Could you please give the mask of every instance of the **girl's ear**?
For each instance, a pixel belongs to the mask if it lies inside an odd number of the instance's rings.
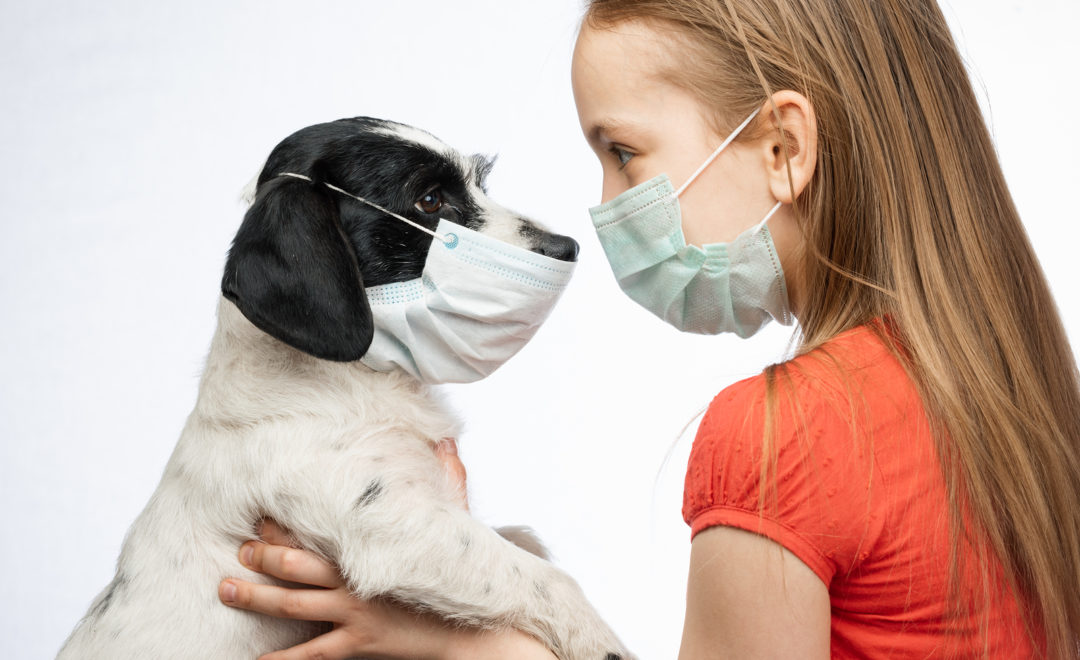
[[[229,251],[221,290],[256,327],[288,345],[319,358],[338,361],[355,361],[365,354],[373,338],[373,322],[356,255],[342,228],[336,201],[324,186],[288,177],[282,177],[264,182],[246,215]]]
[[[816,120],[813,109],[808,99],[796,91],[785,90],[774,93],[762,111],[762,118],[770,128],[763,142],[772,195],[779,201],[790,205],[802,192],[811,180],[816,168],[817,135]]]

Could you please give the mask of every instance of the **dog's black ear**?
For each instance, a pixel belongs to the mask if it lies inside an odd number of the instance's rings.
[[[222,282],[222,291],[256,327],[291,346],[319,358],[338,361],[354,361],[365,354],[372,340],[373,323],[356,255],[342,228],[336,201],[324,186],[290,177],[280,177],[263,183],[254,202],[246,214],[229,252]]]

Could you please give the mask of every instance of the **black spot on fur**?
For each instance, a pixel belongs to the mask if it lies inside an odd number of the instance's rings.
[[[545,585],[538,581],[534,581],[533,586],[533,590],[538,599],[544,600],[548,600],[548,590]]]
[[[605,660],[622,660],[622,656],[618,654],[614,653],[609,653],[605,656]]]
[[[113,600],[114,596],[126,586],[127,580],[126,575],[119,572],[108,586],[104,595],[101,599],[95,606],[90,614],[94,617],[99,617],[107,611]]]
[[[370,504],[380,497],[384,493],[385,487],[379,479],[375,479],[370,482],[365,490],[357,499],[354,504],[354,509],[360,509]]]

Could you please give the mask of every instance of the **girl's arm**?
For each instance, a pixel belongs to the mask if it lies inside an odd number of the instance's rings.
[[[686,614],[679,660],[792,658],[827,660],[830,656],[831,607],[827,587],[813,571],[793,554],[768,538],[732,527],[712,527],[699,532],[692,542]]]

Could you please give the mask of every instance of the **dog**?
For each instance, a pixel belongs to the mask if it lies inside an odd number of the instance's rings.
[[[513,627],[533,635],[564,660],[630,660],[631,656],[568,575],[469,516],[432,446],[459,433],[459,423],[429,387],[404,370],[374,371],[359,360],[371,341],[371,316],[364,292],[368,287],[420,278],[434,238],[386,215],[392,213],[429,229],[439,214],[471,230],[564,262],[576,260],[578,244],[492,202],[484,188],[493,160],[463,156],[425,131],[389,121],[360,117],[310,126],[289,136],[272,151],[256,182],[254,196],[226,261],[216,329],[200,381],[198,397],[156,491],[125,537],[114,580],[98,595],[59,653],[58,660],[249,659],[303,642],[326,630],[323,624],[275,619],[225,606],[218,601],[217,584],[230,576],[267,584],[274,580],[244,568],[236,559],[239,545],[254,538],[257,521],[269,517],[288,529],[298,543],[336,565],[357,598],[387,597],[455,624],[493,629]]]

